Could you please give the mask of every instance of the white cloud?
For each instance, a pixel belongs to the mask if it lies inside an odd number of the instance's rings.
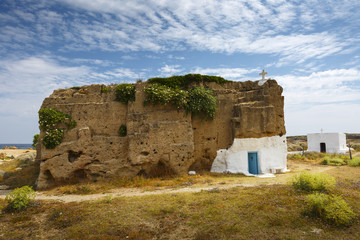
[[[292,135],[305,134],[309,132],[318,132],[322,128],[329,132],[333,131],[336,132],[340,131],[349,132],[359,132],[357,120],[360,119],[360,94],[360,70],[353,68],[349,69],[335,69],[319,72],[315,72],[306,76],[296,76],[292,75],[276,76],[274,77],[284,89],[285,103],[285,115],[286,127],[291,130],[287,134]]]
[[[181,68],[180,65],[167,65],[166,63],[166,65],[158,69],[158,71],[159,71],[161,75],[165,77],[174,75],[179,73],[183,71],[184,69]]]
[[[69,67],[60,65],[54,60],[46,56],[38,56],[36,57],[29,57],[24,59],[10,60],[4,60],[0,61],[0,81],[3,90],[7,93],[16,93],[27,92],[36,94],[45,92],[48,93],[54,89],[62,87],[65,87],[68,82],[74,82],[78,81],[81,82],[82,77],[86,75],[89,71],[89,68],[84,66],[76,67]]]
[[[207,75],[213,75],[220,76],[226,79],[231,80],[238,80],[242,81],[247,80],[248,76],[246,75],[256,72],[260,71],[259,69],[255,69],[235,68],[206,68],[196,67],[195,69],[190,72],[197,73]]]
[[[348,101],[360,101],[359,89],[360,83],[360,71],[356,69],[335,69],[321,72],[315,72],[307,76],[295,76],[291,75],[277,76],[273,77],[283,86],[287,104],[293,105],[315,103],[328,103]],[[350,85],[356,85],[357,87],[353,87]]]
[[[36,22],[33,26],[23,25],[16,28],[8,26],[3,27],[0,39],[7,48],[17,47],[13,43],[41,44],[50,43],[65,43],[61,50],[82,50],[129,51],[147,51],[162,52],[168,50],[181,50],[185,49],[208,50],[215,52],[261,54],[277,55],[281,57],[278,67],[291,62],[300,63],[312,58],[319,59],[346,51],[356,51],[350,47],[360,41],[352,35],[356,32],[360,17],[358,11],[350,11],[360,5],[359,1],[346,1],[345,3],[329,2],[326,8],[318,2],[310,1],[293,2],[283,1],[265,1],[256,0],[247,2],[230,0],[216,1],[193,1],[189,0],[173,1],[155,1],[125,0],[120,3],[115,0],[90,1],[82,0],[66,0],[57,2],[72,8],[87,10],[80,13],[75,11],[56,12],[56,7],[52,10],[41,8],[34,12],[14,10],[12,15],[17,16],[19,20],[28,19]],[[324,23],[329,25],[339,20],[347,22],[346,29],[335,28],[331,31],[315,29],[313,26]],[[0,15],[5,19],[10,18],[10,13]]]

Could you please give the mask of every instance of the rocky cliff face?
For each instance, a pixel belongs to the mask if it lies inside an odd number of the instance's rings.
[[[203,120],[184,111],[170,106],[159,105],[155,106],[143,104],[145,97],[144,88],[148,83],[136,83],[135,101],[127,104],[115,101],[115,86],[109,86],[109,92],[102,91],[102,85],[96,85],[84,86],[79,89],[65,89],[55,90],[53,94],[44,100],[41,109],[48,108],[53,108],[69,115],[77,122],[76,127],[66,131],[61,144],[52,149],[46,149],[40,140],[45,136],[45,131],[41,131],[38,147],[38,157],[41,161],[40,174],[38,180],[38,188],[45,188],[55,184],[66,182],[74,182],[84,179],[94,180],[100,177],[108,177],[125,176],[132,177],[137,175],[156,176],[185,173],[191,170],[209,170],[218,150],[228,148],[232,143],[234,138],[256,138],[266,136],[285,135],[282,89],[274,80],[269,80],[260,86],[257,82],[229,82],[221,85],[214,83],[205,83],[206,86],[212,88],[219,101],[214,120]],[[127,128],[127,136],[120,136],[117,129],[124,124]]]

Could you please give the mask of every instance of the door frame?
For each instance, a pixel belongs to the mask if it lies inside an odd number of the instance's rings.
[[[251,174],[255,174],[256,175],[260,174],[260,164],[258,151],[248,151],[247,153],[248,161],[248,170],[250,174],[250,167],[250,166],[249,162],[250,164],[249,154],[256,154],[256,164],[257,162],[256,167],[257,173],[251,173]]]

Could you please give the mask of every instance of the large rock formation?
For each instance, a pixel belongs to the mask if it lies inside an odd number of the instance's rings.
[[[184,110],[164,105],[151,106],[143,104],[145,97],[144,88],[148,82],[136,83],[136,100],[127,104],[115,101],[115,86],[109,86],[110,92],[102,92],[103,85],[96,85],[84,86],[79,89],[65,89],[55,90],[52,95],[44,100],[41,108],[54,108],[71,116],[77,123],[76,127],[66,132],[62,143],[53,149],[47,149],[40,143],[46,132],[41,131],[38,147],[38,157],[41,161],[41,168],[38,180],[38,188],[45,188],[57,183],[77,181],[84,179],[90,179],[94,180],[100,177],[126,176],[131,177],[138,175],[155,176],[186,173],[190,170],[209,170],[218,150],[230,147],[234,138],[255,138],[285,134],[282,89],[274,80],[268,80],[262,85],[257,82],[229,82],[220,85],[216,83],[203,83],[208,87],[212,88],[219,101],[214,120],[205,120],[190,114],[186,114]],[[118,130],[121,125],[127,125],[127,136],[120,136]]]

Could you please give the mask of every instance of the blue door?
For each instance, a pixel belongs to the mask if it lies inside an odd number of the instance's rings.
[[[254,174],[259,174],[259,170],[258,157],[258,153],[256,152],[248,152],[248,163],[249,173]]]

